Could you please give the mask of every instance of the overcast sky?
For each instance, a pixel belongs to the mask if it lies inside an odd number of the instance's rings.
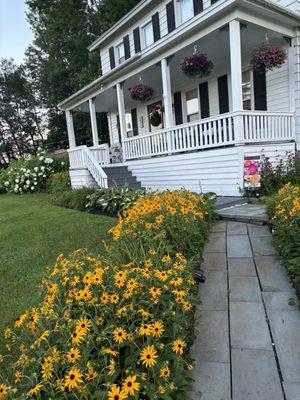
[[[0,58],[5,57],[5,58],[12,57],[18,65],[23,59],[25,50],[31,42],[33,38],[32,32],[26,19],[25,10],[26,12],[25,0],[0,0]]]

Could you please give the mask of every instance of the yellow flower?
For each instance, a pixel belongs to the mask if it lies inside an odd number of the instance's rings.
[[[76,330],[81,332],[86,333],[88,332],[92,325],[90,321],[85,317],[79,319],[76,324]]]
[[[125,329],[118,327],[120,328],[115,328],[113,332],[114,341],[120,344],[126,340],[127,334]]]
[[[135,394],[135,392],[139,391],[140,385],[136,380],[137,377],[134,375],[132,376],[128,376],[125,380],[122,386],[122,389],[125,394],[128,395],[134,396]]]
[[[170,369],[167,367],[163,368],[160,371],[160,377],[167,378],[170,376]]]
[[[0,399],[4,399],[6,396],[8,392],[8,389],[6,385],[4,384],[0,384]]]
[[[103,292],[100,298],[100,299],[103,304],[107,304],[109,300],[109,296],[108,293],[104,292]]]
[[[83,331],[79,331],[75,330],[77,331],[73,332],[71,339],[72,340],[72,344],[77,345],[79,344],[84,340],[85,334]]]
[[[71,369],[71,370],[67,372],[65,379],[65,387],[67,387],[69,389],[74,389],[78,387],[78,385],[82,383],[83,382],[82,379],[83,375],[81,371],[78,369]]]
[[[158,358],[157,353],[154,346],[153,345],[149,345],[142,350],[140,354],[140,360],[143,362],[141,363],[147,367],[151,367],[153,366],[157,363],[156,359]]]
[[[33,388],[28,391],[27,395],[30,397],[31,397],[37,394],[41,391],[42,387],[42,384],[38,383],[40,384],[36,384]]]
[[[177,339],[177,340],[173,342],[172,346],[172,350],[177,354],[183,354],[184,346],[185,348],[186,344],[182,339]]]
[[[71,363],[75,363],[79,358],[80,360],[81,355],[79,349],[75,348],[71,348],[67,354],[66,355],[67,360]]]
[[[114,357],[115,357],[120,354],[119,353],[119,352],[115,350],[108,348],[106,348],[101,351],[103,352],[101,353],[110,355]]]
[[[151,332],[153,336],[158,338],[162,335],[164,331],[164,327],[162,321],[157,321],[153,323],[151,327]]]
[[[120,387],[113,385],[111,389],[108,393],[108,400],[123,400],[127,398],[127,396],[124,392],[124,391],[120,389]]]
[[[110,303],[111,302],[113,304],[117,304],[119,302],[119,298],[118,294],[115,293],[109,296]]]
[[[152,331],[151,330],[151,325],[149,324],[145,324],[143,325],[138,329],[138,333],[141,335],[145,335],[147,336],[151,335]]]

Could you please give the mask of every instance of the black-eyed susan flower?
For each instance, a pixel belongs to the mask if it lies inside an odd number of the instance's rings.
[[[104,354],[110,355],[114,357],[115,357],[120,354],[119,353],[119,352],[110,348],[106,348],[102,350],[103,355]]]
[[[4,399],[6,396],[8,392],[8,387],[4,384],[0,384],[0,399]]]
[[[164,331],[164,326],[162,322],[163,321],[155,321],[151,326],[151,334],[155,337],[160,338]]]
[[[136,392],[138,392],[140,387],[140,383],[136,381],[138,380],[137,379],[136,375],[131,375],[133,376],[128,376],[125,380],[122,385],[122,389],[125,394],[127,395],[134,396]]]
[[[39,383],[34,386],[34,387],[29,390],[27,394],[30,397],[34,397],[32,396],[39,394],[43,386],[41,386],[43,385]]]
[[[108,393],[108,400],[123,400],[127,398],[127,396],[121,388],[116,385],[113,385]]]
[[[170,375],[170,371],[169,367],[165,367],[161,369],[160,372],[160,377],[164,378],[168,378]]]
[[[64,383],[66,388],[70,389],[74,389],[78,387],[83,381],[83,379],[82,381],[83,376],[82,372],[78,369],[77,368],[73,368],[67,372]]]
[[[151,324],[144,324],[138,328],[138,332],[140,336],[141,335],[150,336],[152,332],[151,328],[152,328]]]
[[[127,336],[126,330],[123,328],[119,327],[114,329],[113,334],[114,341],[119,344],[125,341]]]
[[[67,360],[71,363],[75,363],[76,361],[80,359],[81,356],[80,351],[78,348],[71,348],[66,355]]]
[[[179,355],[183,354],[184,349],[186,345],[186,344],[182,339],[178,339],[174,341],[172,345],[172,350],[177,354],[181,354]]]
[[[155,349],[154,345],[149,345],[143,349],[140,354],[140,359],[143,365],[144,365],[148,368],[153,366],[157,363],[156,359],[158,358],[157,352]]]
[[[84,341],[85,336],[85,332],[76,330],[75,333],[74,331],[71,337],[72,344],[77,345]]]
[[[79,331],[86,333],[88,332],[92,325],[88,318],[84,317],[81,317],[76,323],[76,330]]]
[[[110,295],[109,298],[110,303],[115,304],[117,304],[119,301],[119,295],[115,293],[114,293]]]

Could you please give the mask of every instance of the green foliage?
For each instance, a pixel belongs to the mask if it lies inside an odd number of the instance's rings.
[[[71,183],[69,174],[66,170],[65,172],[58,172],[50,176],[47,187],[49,193],[53,194],[60,193],[71,190]]]
[[[79,188],[81,189],[76,189],[54,194],[51,198],[51,202],[56,205],[59,206],[76,210],[81,211],[86,211],[87,198],[96,190],[92,188]]]
[[[278,193],[270,197],[267,201],[268,213],[272,219],[273,227],[273,237],[275,245],[277,246],[284,259],[286,267],[300,298],[300,215],[300,185],[292,185],[289,183],[280,189]]]
[[[139,197],[145,195],[145,191],[141,190],[131,189],[127,187],[116,188],[112,187],[114,188],[102,189],[97,190],[88,197],[88,201],[85,207],[90,211],[96,211],[103,212],[111,214],[116,215],[123,212],[127,208],[133,206]]]
[[[40,150],[36,156],[27,156],[19,159],[11,163],[8,168],[0,170],[0,188],[4,189],[8,192],[19,194],[44,191],[46,188],[48,179],[52,173],[64,171],[68,168],[68,163],[66,160],[54,157],[44,151]]]

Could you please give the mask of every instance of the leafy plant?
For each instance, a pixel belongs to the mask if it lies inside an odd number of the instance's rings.
[[[180,64],[182,72],[186,75],[193,78],[196,77],[201,78],[205,76],[209,76],[211,73],[214,67],[214,63],[209,59],[207,54],[203,52],[201,52],[195,51],[192,55],[191,57],[187,58]]]
[[[133,87],[129,88],[129,91],[132,99],[136,101],[139,101],[144,102],[149,100],[153,97],[154,93],[154,89],[151,87],[140,83],[140,84],[137,85]]]
[[[50,176],[47,187],[48,191],[53,194],[57,193],[61,193],[71,189],[71,182],[69,174],[66,170],[65,172],[58,172]]]
[[[300,236],[300,186],[294,185],[288,183],[275,194],[267,200],[268,211],[272,220],[274,233],[273,234],[274,241],[280,252],[284,258],[286,267],[300,298],[300,244],[299,240]]]
[[[268,42],[266,42],[257,47],[252,51],[251,58],[251,64],[253,69],[257,71],[272,70],[276,68],[280,68],[285,62],[287,58],[287,52],[282,48],[280,46],[272,45]]]
[[[87,197],[88,201],[86,205],[87,210],[92,211],[106,212],[107,213],[117,215],[115,214],[122,213],[127,208],[133,206],[137,199],[145,195],[145,191],[141,190],[131,189],[125,186],[126,187],[116,188],[101,189],[97,190]]]
[[[95,190],[94,188],[84,188],[86,187],[77,189],[70,190],[59,193],[54,194],[51,198],[51,202],[55,205],[72,209],[80,211],[85,211],[87,202],[88,196],[92,194]]]

